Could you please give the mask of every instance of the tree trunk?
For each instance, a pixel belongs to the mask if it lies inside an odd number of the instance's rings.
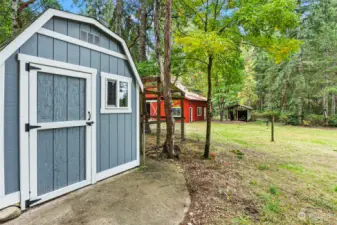
[[[323,96],[323,112],[325,110],[328,116],[329,107],[327,106],[329,105],[328,100],[329,97],[327,91],[324,91]]]
[[[334,116],[336,113],[336,95],[334,94],[332,94],[331,99],[331,116]]]
[[[163,62],[161,46],[160,39],[161,41],[160,34],[160,29],[161,13],[161,9],[160,0],[155,0],[154,3],[154,24],[155,42],[155,50],[158,64],[160,71],[160,77],[162,82],[164,82],[164,62]]]
[[[121,26],[122,20],[121,22],[122,18],[122,4],[121,0],[116,0],[116,12],[115,25],[116,23],[115,29],[115,33],[120,36],[121,36],[121,28],[122,24]]]
[[[140,13],[140,21],[139,40],[139,58],[141,62],[145,61],[147,60],[146,53],[146,38],[147,20],[147,14],[145,1],[143,0],[142,3]]]
[[[18,5],[16,0],[12,0],[12,6],[11,4],[12,14],[12,34],[16,33],[18,26],[18,14],[17,16]]]
[[[271,121],[271,141],[274,142],[274,123],[275,119],[274,118],[276,117],[272,116]]]
[[[211,107],[212,101],[212,71],[213,61],[213,57],[211,54],[208,58],[207,79],[208,77],[208,86],[207,105],[207,121],[206,136],[206,140],[204,152],[204,158],[206,158],[206,160],[209,156],[210,145],[211,137],[211,129],[212,111],[212,105]]]
[[[285,79],[284,78],[283,85],[282,93],[281,108],[281,112],[283,113],[285,111],[286,107],[286,92],[288,84],[287,80]]]
[[[166,121],[167,130],[166,137],[165,145],[168,155],[168,157],[171,158],[175,157],[174,144],[174,140],[175,122],[173,117],[172,108],[172,96],[170,88],[171,84],[171,28],[172,0],[166,0],[166,13],[165,17],[164,40],[164,74],[163,91],[165,107]]]

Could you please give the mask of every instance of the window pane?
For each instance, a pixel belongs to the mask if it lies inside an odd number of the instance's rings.
[[[122,107],[128,107],[128,83],[126,82],[120,82],[119,99],[119,106]]]
[[[108,86],[107,90],[108,88],[107,95],[107,104],[108,106],[112,106],[116,107],[116,81],[114,80],[109,80],[107,86]]]
[[[172,111],[174,117],[180,117],[181,115],[181,108],[173,108]]]

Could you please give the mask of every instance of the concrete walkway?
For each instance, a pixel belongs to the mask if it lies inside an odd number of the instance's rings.
[[[12,225],[16,224],[25,225],[61,225],[65,224],[78,225],[82,224],[97,225],[119,224],[122,225],[139,225],[178,224],[183,220],[184,215],[188,208],[190,200],[184,177],[181,171],[174,166],[169,164],[148,160],[147,166],[106,180],[98,183],[96,185],[85,188],[40,206],[31,209],[24,213],[18,218],[5,224]]]

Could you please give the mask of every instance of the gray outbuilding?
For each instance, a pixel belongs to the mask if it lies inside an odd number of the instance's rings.
[[[44,202],[135,167],[139,166],[139,93],[143,88],[141,80],[124,40],[92,18],[52,9],[48,9],[19,35],[0,50],[0,209],[19,203],[22,209]]]

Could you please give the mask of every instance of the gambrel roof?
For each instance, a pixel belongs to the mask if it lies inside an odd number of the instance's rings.
[[[30,38],[37,32],[47,35],[56,35],[54,31],[49,31],[43,28],[44,24],[48,22],[51,18],[56,17],[77,21],[93,25],[120,43],[125,53],[125,55],[115,52],[112,53],[120,58],[122,58],[129,61],[130,66],[142,91],[143,89],[143,85],[134,62],[132,58],[129,50],[124,40],[116,34],[107,28],[102,24],[93,18],[62,11],[53,9],[48,9],[43,13],[29,26],[24,30],[15,38],[2,48],[0,52],[0,65],[1,65]],[[59,37],[67,40],[63,41],[71,41],[72,37]],[[105,50],[97,46],[95,48],[100,48],[103,52],[106,51],[112,52],[108,50]],[[90,44],[86,45],[90,48]]]

